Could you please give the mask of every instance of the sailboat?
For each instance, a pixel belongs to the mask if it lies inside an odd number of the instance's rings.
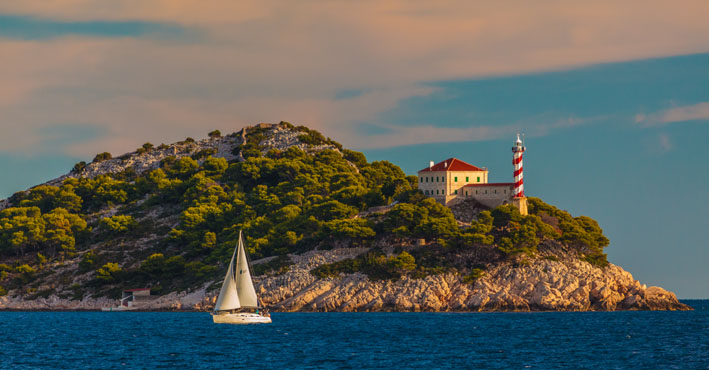
[[[239,236],[238,244],[234,251],[219,295],[213,312],[211,313],[214,323],[241,324],[271,323],[272,321],[269,314],[264,312],[259,306],[257,297],[251,277],[247,255],[245,250],[241,230]]]

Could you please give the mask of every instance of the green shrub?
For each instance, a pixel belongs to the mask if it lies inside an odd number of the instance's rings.
[[[582,259],[587,262],[594,266],[602,268],[608,267],[609,263],[607,260],[607,254],[603,253],[593,253],[595,254],[585,255]]]
[[[466,283],[470,284],[474,284],[479,278],[485,275],[485,271],[483,269],[479,268],[475,268],[473,269],[472,269],[471,273],[463,277],[463,281]]]
[[[106,263],[100,268],[96,272],[96,278],[100,281],[105,283],[112,282],[119,280],[120,274],[122,272],[122,268],[116,263]]]
[[[8,293],[6,289],[2,286],[0,286],[0,297],[2,296],[6,296]]]
[[[92,161],[92,163],[102,162],[103,161],[107,160],[112,159],[112,155],[108,152],[104,152],[96,155]]]
[[[97,258],[96,254],[92,251],[88,251],[83,255],[81,260],[79,263],[79,271],[80,273],[84,273],[94,269],[97,263]]]
[[[114,215],[116,216],[106,217],[102,218],[99,223],[99,227],[105,232],[116,235],[127,232],[134,229],[137,225],[136,220],[132,216],[128,215]]]
[[[87,165],[85,161],[80,161],[74,165],[71,171],[71,172],[76,174],[80,173],[85,169]]]
[[[285,273],[289,271],[290,267],[293,263],[289,256],[283,255],[275,258],[265,263],[253,265],[253,274],[256,276],[274,273],[278,275]]]
[[[71,298],[73,300],[82,300],[84,295],[84,290],[80,284],[76,283],[70,286],[70,289],[72,293]]]
[[[37,253],[36,255],[38,267],[40,269],[42,269],[47,262],[47,258],[42,254],[41,253]]]
[[[195,160],[200,160],[208,157],[213,155],[217,153],[217,150],[213,148],[207,148],[199,151],[191,155],[191,158]]]
[[[161,253],[155,253],[147,258],[147,259],[141,262],[140,270],[156,278],[167,278],[180,277],[186,268],[186,263],[183,256],[174,256],[167,258]]]
[[[18,273],[27,275],[32,274],[36,272],[36,270],[27,264],[23,264],[16,267],[15,270]]]
[[[208,136],[211,138],[217,138],[222,136],[220,130],[215,130],[210,132],[209,131]]]
[[[408,273],[415,270],[417,266],[414,257],[405,251],[396,256],[392,256],[388,257],[378,250],[371,250],[355,258],[346,259],[333,263],[327,264],[323,264],[311,270],[311,274],[319,278],[338,277],[341,273],[348,274],[359,272],[366,274],[370,279],[379,280],[398,279],[404,274]]]

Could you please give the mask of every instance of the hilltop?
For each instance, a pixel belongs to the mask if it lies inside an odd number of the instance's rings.
[[[509,205],[491,209],[468,202],[450,209],[417,191],[417,179],[387,161],[368,162],[364,154],[352,151],[312,129],[284,122],[247,127],[225,137],[215,130],[204,140],[187,139],[170,145],[146,143],[135,151],[114,158],[110,153],[99,153],[90,163],[78,162],[67,175],[18,193],[0,203],[0,309],[94,309],[111,303],[125,288],[148,287],[163,297],[152,305],[157,309],[210,309],[240,229],[244,232],[262,302],[277,310],[350,311],[397,310],[562,310],[687,309],[669,291],[640,284],[619,267],[608,263],[603,249],[609,244],[597,222],[585,216],[576,217],[532,197],[527,217]]]

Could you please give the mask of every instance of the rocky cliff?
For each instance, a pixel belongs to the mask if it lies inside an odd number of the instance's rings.
[[[363,312],[382,311],[455,311],[603,311],[626,310],[686,310],[691,308],[679,302],[674,294],[659,287],[648,287],[633,278],[630,273],[612,264],[605,268],[595,267],[570,255],[554,259],[542,255],[526,264],[503,263],[489,267],[483,276],[471,282],[456,273],[445,273],[417,279],[405,276],[397,280],[372,280],[362,273],[347,274],[336,278],[318,279],[309,272],[319,265],[353,257],[364,252],[365,248],[344,248],[327,251],[312,251],[290,257],[293,263],[287,272],[255,278],[257,292],[263,304],[272,310],[285,312],[306,311],[326,312],[333,311]],[[115,305],[117,301],[104,298],[74,301],[51,296],[30,301],[0,296],[0,309],[32,310],[94,310]],[[217,290],[207,291],[206,286],[187,292],[172,292],[143,307],[148,310],[211,310],[216,300]],[[264,263],[271,259],[264,259],[253,264]]]

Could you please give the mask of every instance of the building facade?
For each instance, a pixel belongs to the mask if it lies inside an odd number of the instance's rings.
[[[429,196],[444,204],[448,204],[451,200],[456,198],[464,193],[463,187],[469,184],[484,184],[488,182],[488,170],[467,163],[455,158],[450,158],[435,165],[432,161],[428,167],[418,172],[419,182],[418,188]]]
[[[513,204],[519,208],[522,214],[527,214],[527,205],[522,186],[522,154],[525,149],[519,135],[512,149],[513,153],[514,177],[515,182],[505,183],[488,183],[488,170],[465,162],[456,158],[450,158],[438,163],[430,162],[429,167],[418,171],[418,187],[424,194],[433,198],[445,205],[450,205],[456,202],[471,198],[488,207],[492,208],[505,204]]]

